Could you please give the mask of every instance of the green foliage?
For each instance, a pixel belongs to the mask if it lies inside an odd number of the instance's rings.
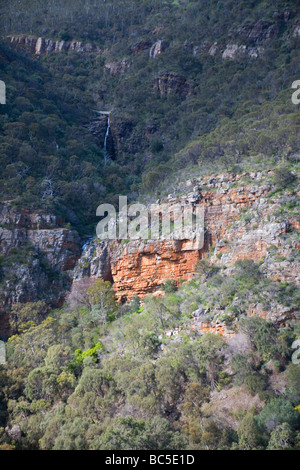
[[[259,265],[254,262],[255,261],[244,259],[246,260],[241,260],[237,261],[235,265],[236,267],[236,279],[243,283],[245,288],[253,287],[254,286],[258,283],[261,278],[261,274],[259,270]]]
[[[262,392],[266,387],[266,382],[264,378],[258,374],[251,374],[251,375],[247,377],[245,381],[247,389],[252,395],[258,394]]]
[[[249,356],[240,354],[237,354],[232,357],[231,363],[232,369],[235,374],[235,381],[237,385],[241,385],[242,384],[252,376],[254,372],[254,370],[253,366],[249,360]]]
[[[158,153],[163,150],[164,147],[162,141],[159,139],[155,139],[151,141],[151,145],[150,145],[152,153]]]
[[[272,398],[265,406],[261,412],[258,417],[258,423],[261,428],[265,428],[270,433],[278,426],[287,423],[293,430],[299,423],[299,416],[297,412],[290,401],[283,398]]]
[[[281,425],[279,425],[272,431],[269,443],[267,449],[270,450],[290,450],[295,449],[295,434],[292,429],[288,423],[284,423]]]
[[[138,296],[136,295],[134,296],[133,296],[130,302],[130,307],[132,312],[136,312],[139,311],[141,304],[141,302]]]
[[[162,290],[167,293],[171,293],[176,291],[176,283],[174,279],[167,279],[163,285],[162,286]]]
[[[61,52],[32,56],[26,46],[15,47],[2,40],[0,45],[1,77],[7,84],[7,104],[0,108],[1,198],[17,207],[31,211],[38,209],[64,217],[68,227],[76,227],[81,234],[90,234],[95,225],[95,209],[102,202],[118,203],[118,194],[127,194],[134,200],[142,191],[159,198],[164,191],[174,192],[186,174],[216,173],[219,169],[240,172],[249,167],[274,169],[275,194],[294,190],[296,181],[292,165],[298,160],[299,140],[299,115],[291,100],[289,85],[300,71],[298,39],[292,35],[298,20],[297,1],[276,1],[276,16],[272,2],[169,1],[151,0],[107,0],[101,4],[84,0],[61,3],[8,0],[1,10],[0,20],[3,36],[21,34],[67,41],[72,39],[92,44],[93,52]],[[84,294],[83,305],[63,307],[45,320],[46,311],[42,302],[15,304],[11,313],[12,336],[7,343],[8,364],[0,367],[0,448],[72,450],[265,449],[287,449],[299,447],[299,366],[290,363],[291,343],[300,334],[293,322],[278,326],[257,317],[246,318],[250,304],[285,306],[297,311],[299,296],[295,285],[268,280],[257,262],[241,260],[229,269],[216,267],[204,258],[197,266],[198,277],[176,288],[172,279],[165,282],[163,298],[148,297],[141,308],[139,298],[132,299],[130,306],[117,307],[111,283],[98,279]],[[278,37],[263,42],[264,55],[256,59],[223,60],[220,52],[211,57],[207,47],[215,42],[225,50],[230,30],[232,42],[256,48],[249,34],[241,35],[262,19],[279,31]],[[51,286],[59,276],[29,245],[25,244],[0,257],[0,281],[14,285],[8,275],[8,269],[39,262]],[[190,326],[191,315],[196,309],[206,321],[224,320],[228,327],[245,335],[240,344],[213,334],[198,335]],[[110,161],[105,167],[101,126],[93,109],[113,109],[111,117]],[[186,97],[173,83],[157,92],[157,79],[169,73],[176,75],[190,90]],[[104,65],[125,58],[131,66],[123,73],[112,77]],[[149,48],[160,36],[169,46],[154,59],[149,57]],[[249,409],[248,396],[258,393],[261,400],[267,400],[263,411]],[[231,400],[231,409],[224,411],[216,397],[223,387]],[[285,221],[296,206],[294,197],[280,208]],[[275,389],[277,381],[286,385],[285,395],[279,398]],[[237,433],[230,425],[231,418],[238,422]],[[247,399],[239,403],[239,388]],[[18,439],[9,432],[20,428]],[[95,124],[97,136],[89,131]],[[251,223],[247,213],[244,220]]]
[[[24,304],[18,303],[14,304],[11,309],[9,318],[11,330],[13,334],[22,332],[31,326],[35,326],[41,322],[45,316],[47,312],[47,307],[43,301],[39,301],[37,302],[29,302]]]
[[[286,187],[290,184],[296,180],[296,176],[292,173],[290,171],[288,167],[286,166],[280,166],[274,170],[274,182],[277,187],[281,189]]]
[[[98,142],[82,124],[88,121],[90,114],[86,111],[94,108],[89,93],[83,92],[81,82],[75,79],[81,72],[80,59],[71,68],[75,76],[70,76],[70,84],[65,73],[56,75],[55,65],[43,67],[35,60],[13,51],[1,41],[0,48],[0,55],[7,58],[1,65],[1,79],[8,83],[7,92],[7,105],[1,107],[0,125],[1,133],[0,144],[2,164],[0,174],[1,199],[14,201],[14,205],[23,208],[51,211],[64,218],[82,233],[89,233],[91,224],[95,225],[95,210],[98,204],[111,194],[111,168],[104,168],[104,158],[102,146]],[[130,182],[125,183],[119,178],[119,191],[129,189]],[[112,168],[116,178],[121,169],[115,162]],[[22,88],[22,96],[18,96],[17,90]],[[68,58],[63,66],[68,68]],[[124,168],[122,176],[127,174]]]
[[[95,363],[98,359],[98,356],[99,352],[103,349],[103,345],[99,342],[96,344],[91,348],[85,351],[81,351],[80,349],[75,350],[75,356],[74,363],[77,364],[83,363],[84,359],[88,357],[91,357]]]
[[[117,417],[113,422],[111,427],[100,437],[100,450],[163,450],[184,448],[183,440],[177,438],[178,434],[172,430],[169,422],[165,419],[157,417],[152,420],[136,420],[132,417],[124,418]]]
[[[196,419],[200,417],[202,413],[201,408],[204,402],[209,401],[209,389],[203,387],[198,383],[191,383],[186,390],[184,394],[184,402],[182,408],[183,415],[189,417],[187,418],[192,418]]]
[[[150,297],[146,300],[143,312],[130,311],[106,325],[105,329],[89,319],[94,306],[72,310],[68,308],[57,313],[57,319],[51,317],[12,338],[8,343],[8,368],[12,373],[0,375],[1,390],[0,399],[7,406],[10,425],[22,422],[22,437],[18,444],[19,448],[63,449],[202,449],[258,449],[276,445],[271,434],[276,427],[288,423],[292,430],[291,447],[296,448],[299,413],[286,398],[276,399],[268,384],[260,356],[265,354],[265,349],[254,347],[253,353],[233,355],[230,366],[235,375],[233,383],[227,372],[228,363],[224,361],[228,344],[218,335],[209,334],[193,338],[185,332],[172,339],[160,339],[161,332],[186,320],[180,310],[197,285],[194,281],[181,286],[176,293],[168,294],[162,299]],[[216,424],[208,407],[213,404],[211,391],[219,391],[222,386],[230,391],[243,384],[250,394],[264,394],[269,400],[257,418],[249,409],[245,416],[241,416],[237,435],[230,429],[222,430]],[[245,332],[259,344],[256,334],[268,324],[264,320],[251,318],[243,322]],[[288,367],[289,393],[297,386],[297,380]],[[263,329],[264,336],[263,345],[273,334],[272,329]],[[137,411],[131,418],[119,417],[128,409]],[[99,290],[95,288],[89,294],[98,298]],[[174,412],[179,419],[174,422],[170,417]]]
[[[289,396],[293,403],[298,404],[300,401],[300,365],[296,364],[290,363],[287,368],[286,374],[287,378],[287,383]]]
[[[238,450],[254,450],[259,448],[261,441],[261,437],[259,429],[256,421],[255,416],[256,415],[255,410],[251,409],[246,414],[241,421],[238,428],[237,432],[239,440],[238,443]]]
[[[92,307],[93,315],[98,316],[98,321],[101,323],[105,323],[114,319],[117,312],[117,307],[115,299],[115,295],[112,287],[110,281],[104,281],[99,278],[94,283],[87,291],[89,302]]]
[[[219,270],[220,269],[216,266],[211,264],[210,263],[207,259],[203,258],[197,262],[196,270],[199,274],[203,275],[207,278],[208,278],[216,274]]]

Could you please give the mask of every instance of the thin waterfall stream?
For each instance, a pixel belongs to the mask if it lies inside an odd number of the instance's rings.
[[[108,162],[109,160],[109,154],[107,150],[107,141],[110,129],[110,119],[108,115],[107,120],[107,128],[104,141],[105,161],[104,159],[104,161],[105,167]]]

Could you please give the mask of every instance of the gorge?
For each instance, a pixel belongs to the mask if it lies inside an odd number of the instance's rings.
[[[5,84],[6,98],[0,102],[0,450],[87,450],[126,451],[171,452],[213,450],[300,450],[300,368],[295,350],[300,338],[300,224],[299,199],[300,125],[297,83],[300,76],[300,1],[230,0],[80,0],[64,1],[8,0],[0,8],[0,84]],[[113,223],[101,231],[112,210]],[[184,220],[184,234],[176,231]]]

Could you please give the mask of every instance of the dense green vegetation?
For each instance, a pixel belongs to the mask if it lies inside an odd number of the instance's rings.
[[[101,51],[87,54],[70,52],[52,53],[33,59],[25,48],[26,59],[7,50],[8,59],[2,65],[1,73],[8,86],[8,105],[1,108],[1,119],[4,160],[1,189],[6,197],[31,205],[50,204],[76,225],[88,224],[102,198],[114,202],[114,194],[123,192],[136,197],[139,192],[149,193],[172,172],[191,166],[210,167],[215,162],[227,169],[242,165],[250,156],[263,154],[275,161],[282,158],[293,159],[299,145],[299,113],[291,101],[291,84],[299,75],[299,39],[292,35],[298,14],[297,1],[277,2],[276,11],[271,3],[260,1],[244,2],[196,1],[164,2],[151,0],[140,2],[126,1],[80,1],[59,3],[29,1],[23,7],[11,0],[2,12],[3,31],[7,34],[20,34],[90,42]],[[96,117],[93,113],[94,108],[113,109],[112,120],[116,139],[121,142],[114,162],[104,169],[102,148],[83,126]],[[264,52],[258,59],[222,60],[221,55],[210,56],[206,46],[218,42],[222,51],[229,43],[246,44],[249,48],[262,44]],[[185,77],[193,91],[185,99],[175,91],[162,97],[152,88],[156,78],[166,72]],[[269,40],[254,40],[238,32],[241,28],[253,27],[259,19],[278,27],[277,35]],[[160,37],[170,46],[154,59],[149,57],[149,48],[133,54],[134,47],[145,41],[153,45]],[[105,68],[106,63],[121,61],[125,56],[131,66],[125,72],[112,77]],[[290,16],[286,23],[281,16],[287,9]]]
[[[300,18],[298,0],[270,2],[263,0],[103,0],[25,1],[8,0],[0,9],[0,77],[7,85],[7,105],[0,105],[0,200],[28,210],[42,209],[65,217],[67,227],[75,227],[82,237],[95,232],[95,210],[101,202],[117,203],[118,194],[127,194],[130,199],[155,197],[177,191],[177,182],[195,175],[231,171],[275,169],[271,182],[276,196],[276,221],[286,220],[299,215],[296,174],[299,163],[299,109],[291,101],[291,83],[300,78],[299,37],[292,34]],[[41,292],[36,301],[13,305],[10,312],[11,337],[7,343],[7,364],[0,367],[0,449],[110,450],[225,449],[300,449],[300,366],[292,362],[292,342],[300,337],[299,310],[299,289],[292,283],[267,278],[260,262],[239,261],[230,269],[205,259],[198,263],[196,279],[177,288],[173,279],[163,283],[164,298],[147,297],[144,304],[135,296],[129,305],[117,306],[111,284],[98,279],[75,306],[68,304],[49,313]],[[3,282],[14,283],[14,266],[41,262],[50,284],[61,277],[60,289],[65,275],[50,268],[32,246],[25,244],[11,250],[8,256],[0,256],[0,296]],[[62,51],[36,56],[25,46],[11,44],[6,37],[19,35],[88,43],[94,47],[91,52]],[[96,119],[95,109],[111,110],[111,136],[115,145],[113,158],[105,166],[104,135],[93,135],[87,127]],[[220,321],[236,336],[227,342],[220,334],[199,334],[192,328],[193,312],[200,309],[206,322]],[[264,49],[256,59],[247,55],[223,61],[221,53],[229,43]],[[283,323],[246,314],[254,302],[268,312],[290,309],[292,316]],[[190,91],[186,94],[175,88],[159,92],[157,78],[169,75],[181,78]],[[275,30],[269,37],[252,38],[244,32],[261,21]],[[299,259],[297,233],[290,231],[281,240],[291,245],[289,263]],[[110,74],[106,66],[126,58],[128,66],[122,73]],[[153,59],[148,50],[159,38],[165,41],[166,49]],[[285,261],[277,253],[277,245],[269,248],[269,263]],[[248,225],[258,222],[259,214],[244,212],[243,218]],[[208,49],[216,42],[220,51],[212,56]],[[270,193],[268,203],[274,204]]]
[[[289,287],[266,280],[254,262],[239,262],[232,273],[207,270],[191,283],[185,283],[177,290],[160,299],[148,297],[143,308],[135,298],[129,306],[116,307],[109,283],[99,280],[89,289],[85,304],[72,309],[68,307],[54,312],[45,320],[37,312],[41,310],[42,305],[28,304],[26,309],[15,308],[11,320],[13,326],[18,325],[19,334],[12,336],[8,343],[8,363],[0,371],[2,403],[1,424],[7,423],[12,430],[10,438],[0,427],[1,448],[34,449],[245,449],[295,449],[300,447],[299,384],[299,367],[291,362],[291,344],[300,334],[300,324],[291,321],[281,330],[262,318],[244,316],[249,304],[262,290],[262,283],[272,285],[272,293],[278,292],[278,302],[283,304],[290,295]],[[213,313],[217,308],[216,297],[223,306],[228,328],[239,329],[238,341],[226,343],[222,337],[211,334],[197,335],[189,326],[191,313],[201,305]],[[216,396],[222,391],[234,398],[231,404],[231,420],[222,407],[216,415]],[[238,403],[246,392],[247,401],[258,395],[259,399],[253,407],[246,406],[244,411],[239,411]],[[285,390],[278,391],[275,386],[284,380]],[[177,328],[178,335],[168,336],[168,330]],[[33,322],[26,321],[31,308]],[[237,430],[233,423],[238,420]]]
[[[84,126],[88,118],[92,103],[73,93],[63,81],[57,81],[46,68],[29,57],[25,57],[12,51],[2,44],[0,49],[1,61],[1,78],[7,83],[7,104],[1,106],[0,126],[1,163],[0,175],[1,199],[12,201],[13,205],[35,209],[42,208],[62,215],[82,233],[92,231],[90,226],[94,221],[96,207],[106,198],[112,198],[115,192],[113,182],[121,173],[124,177],[119,179],[119,190],[125,192],[129,188],[125,178],[129,171],[115,163],[108,168],[104,168],[104,155],[102,149]]]

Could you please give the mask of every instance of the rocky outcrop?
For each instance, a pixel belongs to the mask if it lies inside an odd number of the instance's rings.
[[[126,58],[125,58],[120,61],[110,62],[109,62],[105,64],[105,70],[107,70],[111,76],[115,77],[122,73],[126,72],[130,67],[131,66],[131,62]]]
[[[215,56],[219,50],[219,47],[217,42],[216,42],[209,48],[208,53],[211,56]],[[198,48],[194,48],[194,55],[197,55],[197,52],[202,49]]]
[[[120,117],[116,114],[112,113],[110,115],[110,131],[107,140],[107,148],[110,158],[114,160],[126,158],[126,154],[130,153],[133,154],[140,151],[148,145],[147,133],[151,133],[148,126],[146,135],[140,132],[140,130],[137,125],[138,124],[134,117],[129,117],[128,115]],[[97,118],[92,120],[86,126],[89,131],[98,139],[99,146],[103,147],[107,128],[107,116],[103,115],[99,115]]]
[[[246,46],[244,45],[238,46],[240,45],[234,44],[228,44],[222,55],[222,58],[225,59],[229,58],[232,59],[242,57],[246,55]]]
[[[205,210],[205,242],[203,248],[199,249],[194,248],[189,244],[189,240],[174,241],[158,240],[139,240],[92,243],[84,253],[75,271],[73,287],[86,276],[92,280],[99,277],[112,281],[118,302],[124,302],[136,294],[142,298],[150,293],[159,292],[166,279],[172,278],[177,282],[181,279],[192,279],[197,263],[213,245],[214,251],[211,261],[216,264],[230,266],[240,259],[251,259],[259,261],[265,258],[263,266],[270,277],[277,277],[294,282],[299,282],[299,262],[289,263],[274,270],[272,262],[268,265],[268,250],[273,246],[282,247],[282,237],[289,233],[293,235],[293,227],[297,227],[297,222],[280,221],[270,215],[275,208],[276,204],[268,204],[268,195],[273,187],[266,181],[269,172],[237,175],[228,174],[210,178],[196,179],[186,182],[186,187],[194,189],[180,198],[170,195],[167,201],[171,204],[177,201],[204,206]],[[247,216],[248,211],[256,216],[251,230]],[[291,250],[297,242],[291,238]],[[284,244],[284,249],[288,251],[288,244]],[[248,185],[242,184],[246,177]],[[249,180],[254,182],[249,185]]]
[[[141,132],[139,127],[138,122],[135,116],[130,114],[127,114],[122,116],[112,115],[111,117],[110,128],[112,143],[115,153],[118,158],[127,158],[127,153],[134,154],[139,152],[147,147],[148,143],[145,133]]]
[[[224,321],[216,320],[211,319],[210,311],[205,309],[201,307],[192,313],[193,318],[191,322],[189,322],[189,327],[194,331],[201,335],[209,332],[210,333],[222,335],[223,337],[228,339],[234,336],[236,332],[229,330]]]
[[[261,47],[248,47],[245,45],[231,44],[227,44],[226,48],[222,54],[222,58],[225,59],[230,59],[234,60],[238,59],[242,59],[248,56],[248,57],[253,58],[257,58],[263,54],[263,48]],[[212,53],[212,49],[211,48],[209,52],[211,56],[215,54]]]
[[[291,33],[291,29],[286,26],[293,16],[293,12],[288,10],[283,11],[275,10],[273,14],[273,19],[269,20],[260,19],[254,24],[249,23],[237,28],[231,28],[227,36],[232,37],[242,37],[256,43],[260,43],[277,37],[280,35],[281,31],[287,29],[287,33],[288,37]]]
[[[74,275],[73,291],[77,289],[77,282],[87,276],[93,279],[101,277],[105,280],[109,280],[113,282],[115,292],[118,302],[125,302],[135,295],[139,295],[142,298],[152,292],[159,290],[166,279],[171,278],[177,279],[190,279],[201,254],[196,250],[186,250],[187,241],[169,241],[161,242],[136,240],[124,244],[120,241],[108,242],[103,242],[89,247],[89,251],[85,252],[79,263]]]
[[[299,23],[295,25],[293,32],[293,37],[296,38],[300,37],[300,23]]]
[[[143,51],[151,48],[152,44],[152,42],[148,40],[143,40],[131,46],[130,50],[133,55],[135,55]]]
[[[13,249],[28,245],[33,246],[37,252],[42,253],[52,269],[60,271],[65,271],[73,269],[80,253],[79,248],[79,238],[76,232],[63,227],[64,220],[53,215],[40,213],[32,213],[24,210],[18,211],[5,204],[0,204],[0,253],[6,256],[10,254]]]
[[[107,115],[103,114],[98,116],[97,118],[89,122],[86,127],[91,133],[93,135],[97,138],[99,147],[104,147],[105,136],[107,129]],[[114,160],[116,157],[116,137],[112,129],[112,120],[110,117],[110,131],[108,135],[106,144],[108,153],[110,158]]]
[[[188,96],[192,94],[193,90],[193,86],[185,77],[181,76],[171,73],[162,73],[154,80],[153,85],[154,90],[159,93],[161,97],[166,97],[170,95],[170,94],[174,94],[178,95],[181,99],[185,99]]]
[[[0,337],[6,337],[9,330],[8,325],[8,319],[9,309],[12,304],[19,302],[34,302],[43,299],[50,307],[58,307],[62,305],[66,291],[69,287],[71,282],[70,272],[74,267],[80,255],[80,241],[76,232],[65,227],[63,219],[50,214],[42,213],[33,213],[26,210],[17,210],[7,203],[0,203],[0,249],[1,261],[0,284]]]
[[[229,43],[225,45],[214,41],[213,45],[206,42],[201,45],[193,47],[193,53],[194,57],[206,53],[213,57],[215,56],[224,60],[227,59],[236,60],[240,59],[241,60],[249,58],[254,59],[263,56],[264,52],[264,47],[260,46],[235,43]]]
[[[236,35],[244,37],[249,39],[257,43],[272,39],[278,36],[280,31],[281,21],[278,21],[277,23],[273,23],[264,20],[260,20],[253,25],[247,25],[237,29],[236,31],[231,30],[229,35]]]
[[[262,56],[264,52],[264,44],[281,36],[287,39],[300,37],[300,27],[297,22],[293,24],[290,20],[293,16],[292,12],[288,10],[281,12],[275,10],[273,15],[274,19],[266,21],[262,19],[254,23],[245,24],[239,27],[234,27],[229,30],[228,35],[228,39],[220,42],[216,41],[210,44],[206,41],[199,45],[193,46],[193,55],[196,56],[203,53],[207,53],[212,56],[220,57],[233,60],[250,58],[255,59]]]
[[[150,58],[155,58],[159,55],[163,53],[168,46],[168,44],[166,41],[162,40],[157,40],[152,46],[150,49],[149,56],[150,54]]]
[[[41,37],[37,38],[31,37],[20,36],[16,37],[9,37],[11,43],[17,45],[22,45],[27,47],[34,53],[38,55],[43,54],[48,54],[52,52],[70,51],[81,52],[87,52],[100,51],[100,49],[96,47],[89,43],[84,44],[80,41],[70,41],[45,39]]]

